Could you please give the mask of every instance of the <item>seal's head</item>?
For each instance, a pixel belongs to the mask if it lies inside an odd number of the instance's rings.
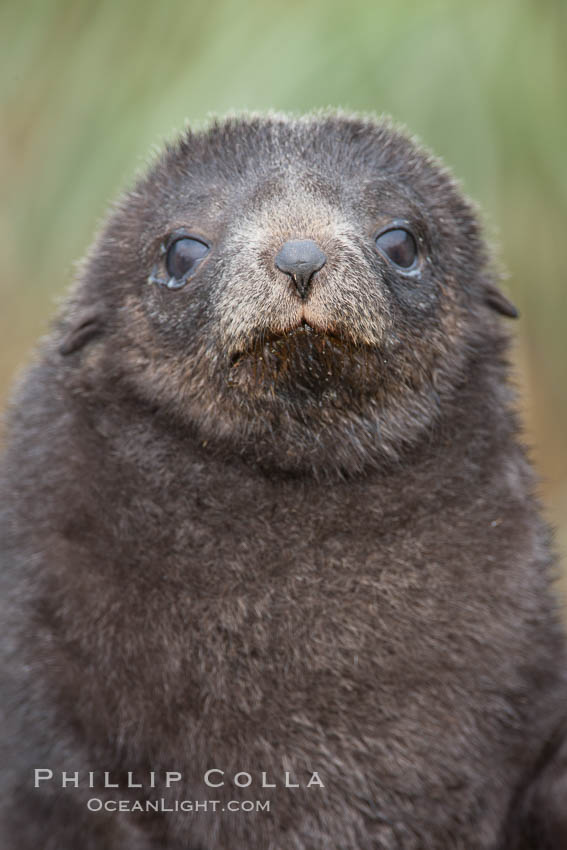
[[[512,314],[514,308],[496,291],[486,272],[487,257],[473,210],[441,165],[407,136],[384,123],[334,113],[295,119],[280,116],[231,118],[199,133],[187,133],[164,153],[144,179],[119,204],[91,252],[65,326],[64,353],[71,353],[99,334],[83,355],[86,371],[163,410],[209,445],[281,469],[350,473],[397,458],[441,416],[445,400],[458,392],[481,327],[493,325],[487,306]]]

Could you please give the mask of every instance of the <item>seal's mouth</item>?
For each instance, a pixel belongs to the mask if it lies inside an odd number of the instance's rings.
[[[320,402],[342,395],[347,387],[357,386],[359,390],[367,384],[368,353],[350,339],[333,329],[318,329],[305,320],[282,332],[262,331],[254,335],[247,346],[232,355],[228,367],[227,382],[230,387],[239,387],[249,394],[266,397],[292,399],[299,403]]]
[[[243,358],[269,358],[269,354],[290,354],[292,349],[296,347],[299,355],[302,351],[311,355],[317,351],[323,353],[331,343],[339,343],[345,346],[350,343],[344,335],[332,328],[319,328],[302,319],[298,324],[281,331],[259,330],[254,333],[248,345],[231,355],[231,366],[236,366]],[[348,346],[352,348],[352,343]]]

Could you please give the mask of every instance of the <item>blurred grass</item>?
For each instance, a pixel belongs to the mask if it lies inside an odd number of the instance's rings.
[[[543,492],[562,547],[567,550],[567,374],[565,331],[567,301],[562,246],[567,226],[567,112],[565,105],[567,74],[567,4],[562,0],[422,0],[353,0],[348,4],[334,0],[260,2],[256,0],[179,0],[157,3],[146,0],[0,0],[0,176],[1,336],[0,403],[4,402],[11,380],[54,311],[54,299],[72,280],[73,262],[83,254],[108,203],[146,162],[150,148],[183,127],[185,119],[201,121],[210,113],[243,108],[301,110],[330,105],[392,113],[446,160],[484,210],[487,226],[509,275],[508,287],[522,312],[517,350],[518,377],[523,392],[527,435],[543,479]]]

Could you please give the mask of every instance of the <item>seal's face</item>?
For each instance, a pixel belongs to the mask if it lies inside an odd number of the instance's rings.
[[[121,205],[106,230],[86,272],[115,312],[121,335],[120,357],[131,386],[197,428],[202,439],[224,442],[267,463],[292,468],[329,466],[353,472],[373,458],[395,455],[428,427],[438,414],[444,396],[458,387],[472,315],[481,300],[484,253],[473,213],[448,176],[411,141],[384,125],[331,115],[294,120],[276,118],[236,120],[187,137],[167,153]]]

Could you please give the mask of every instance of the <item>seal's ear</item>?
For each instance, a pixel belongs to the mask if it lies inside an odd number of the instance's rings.
[[[517,796],[512,808],[507,837],[503,845],[504,850],[565,850],[567,846],[567,723],[564,723],[553,738],[547,743],[533,772]]]
[[[80,349],[94,337],[102,333],[105,325],[103,308],[96,304],[78,313],[71,320],[70,325],[67,330],[59,347],[59,351],[61,355],[66,356]]]
[[[488,305],[501,314],[511,318],[519,318],[519,312],[513,303],[492,283],[487,283],[484,290],[485,301]]]

